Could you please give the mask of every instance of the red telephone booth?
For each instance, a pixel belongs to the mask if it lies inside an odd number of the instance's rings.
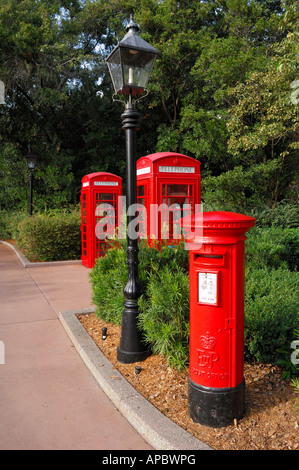
[[[185,216],[195,214],[197,205],[201,203],[200,162],[190,157],[176,153],[168,152],[163,152],[149,155],[141,158],[137,161],[137,201],[139,213],[138,220],[138,231],[140,238],[154,239],[160,242],[167,239],[169,244],[181,239],[181,232],[180,219]]]
[[[118,216],[121,210],[119,196],[122,196],[122,178],[113,174],[104,172],[97,172],[91,174],[85,175],[82,180],[81,198],[81,230],[82,252],[81,257],[83,265],[89,268],[93,267],[95,261],[99,256],[104,256],[105,250],[105,239],[115,233],[115,229],[118,227]]]

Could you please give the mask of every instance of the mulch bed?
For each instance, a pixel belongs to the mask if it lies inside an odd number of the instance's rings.
[[[188,415],[188,371],[179,372],[169,366],[165,358],[158,355],[152,355],[142,362],[133,364],[123,364],[117,361],[117,348],[120,343],[120,327],[103,321],[93,314],[77,315],[81,323],[104,354],[121,374],[147,399],[161,412],[177,424],[202,441],[217,450],[297,450],[299,446],[299,416],[295,409],[295,403],[296,395],[290,381],[282,379],[283,372],[279,367],[269,364],[245,364],[244,373],[246,384],[246,412],[243,418],[224,428],[210,428],[193,422]],[[103,342],[101,330],[103,326],[107,326],[107,339]],[[135,370],[136,365],[142,366],[140,374],[136,375]]]

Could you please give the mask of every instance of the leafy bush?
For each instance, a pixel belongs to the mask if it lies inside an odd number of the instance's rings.
[[[150,247],[142,241],[139,252],[139,276],[143,289],[143,294],[139,300],[139,325],[146,339],[151,345],[153,351],[166,356],[169,363],[179,369],[188,365],[189,353],[188,339],[189,335],[189,284],[188,267],[189,253],[182,245],[175,248],[163,247],[159,250]],[[251,260],[247,261],[245,288],[245,356],[247,360],[253,359],[263,362],[278,362],[281,356],[278,350],[282,348],[287,349],[292,341],[297,320],[298,304],[298,273],[286,269],[283,259],[278,257],[277,269],[273,269],[273,260],[264,256],[262,262],[258,263],[258,252],[253,256],[254,250],[251,246]],[[108,250],[106,257],[99,259],[90,274],[93,292],[93,301],[97,307],[97,315],[108,321],[121,324],[124,298],[123,289],[127,281],[127,272],[125,244],[120,241],[119,246]],[[252,244],[256,243],[253,237]]]
[[[292,271],[298,270],[299,264],[299,234],[298,229],[289,228],[285,229],[281,227],[270,227],[264,228],[256,227],[247,234],[248,238],[246,244],[246,260],[258,267],[262,268],[267,267],[275,268],[284,267]]]
[[[248,215],[256,218],[256,226],[261,227],[272,227],[295,228],[299,228],[299,207],[298,203],[291,203],[285,200],[284,200],[277,203],[274,208],[265,205],[252,208]]]
[[[154,351],[167,355],[168,360],[179,367],[181,363],[185,364],[188,355],[187,340],[189,332],[188,322],[189,316],[189,288],[188,265],[189,255],[182,244],[172,248],[163,245],[159,250],[149,246],[145,241],[141,241],[139,247],[139,279],[143,289],[143,295],[139,301],[140,308],[139,325],[143,331],[145,338],[150,344]],[[107,250],[106,256],[98,259],[91,271],[90,276],[93,292],[93,301],[96,306],[96,315],[110,322],[121,324],[124,298],[123,291],[127,281],[126,246],[123,241],[118,241],[117,245]]]
[[[17,244],[21,249],[25,249],[28,256],[32,259],[38,259],[42,261],[53,261],[75,259],[80,259],[81,253],[81,240],[80,227],[81,221],[80,214],[76,209],[70,212],[55,210],[49,213],[40,213],[24,219],[18,224],[16,239]]]
[[[166,265],[158,271],[149,274],[148,283],[146,293],[139,301],[140,312],[139,319],[139,323],[143,330],[147,342],[152,345],[152,349],[154,353],[166,356],[170,365],[180,370],[188,365],[189,318],[189,278],[183,270],[178,267],[175,271]]]
[[[101,257],[96,260],[95,264],[90,273],[90,277],[93,293],[92,300],[96,307],[96,315],[103,319],[112,323],[121,324],[124,298],[123,291],[127,281],[127,276],[126,253],[123,248],[115,246],[110,248],[107,252],[105,257]]]
[[[0,213],[0,237],[2,240],[13,239],[15,240],[17,238],[18,230],[18,226],[21,221],[29,218],[29,214],[21,211],[17,211],[1,210]]]
[[[202,181],[202,195],[204,207],[213,207],[213,210],[224,210],[240,212],[246,211],[246,212],[262,203],[266,205],[273,203],[273,194],[275,191],[275,186],[280,174],[281,168],[281,162],[279,158],[265,163],[261,163],[253,165],[249,168],[243,168],[243,166],[236,166],[232,169],[217,176],[206,176]]]
[[[277,362],[282,357],[278,350],[289,347],[293,339],[294,333],[297,323],[297,315],[299,307],[298,291],[299,283],[298,273],[289,271],[283,268],[275,269],[258,269],[250,264],[246,269],[245,300],[245,355],[247,359],[255,359],[261,362]]]

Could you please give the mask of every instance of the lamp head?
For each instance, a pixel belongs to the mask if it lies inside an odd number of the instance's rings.
[[[107,60],[109,70],[114,88],[116,94],[120,94],[136,96],[141,95],[146,88],[149,79],[157,56],[160,52],[144,40],[138,35],[139,25],[133,21],[132,16],[126,28],[127,33],[108,57]]]

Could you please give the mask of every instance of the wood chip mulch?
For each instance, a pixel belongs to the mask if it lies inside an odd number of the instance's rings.
[[[246,384],[246,413],[242,419],[229,426],[222,428],[210,428],[193,422],[188,415],[188,371],[179,372],[169,366],[163,357],[156,355],[152,355],[142,362],[131,364],[123,364],[117,361],[117,348],[120,343],[120,327],[104,322],[93,314],[77,315],[81,323],[104,354],[114,366],[135,388],[139,392],[164,414],[177,424],[211,447],[217,450],[299,450],[299,416],[295,408],[296,395],[294,389],[289,381],[282,379],[283,372],[279,367],[269,364],[245,364],[244,373]],[[107,326],[107,339],[103,342],[101,328]],[[140,374],[136,375],[135,370],[136,365],[142,366]]]

